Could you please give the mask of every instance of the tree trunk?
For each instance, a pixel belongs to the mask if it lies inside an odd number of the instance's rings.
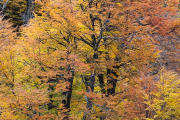
[[[95,77],[95,71],[96,70],[92,71],[90,77],[88,77],[86,76],[85,78],[86,92],[88,95],[89,93],[94,91]],[[92,108],[92,104],[91,100],[92,98],[87,97],[89,96],[85,96],[85,99],[87,103],[86,108],[89,110],[93,109]],[[95,63],[98,58],[98,54],[97,51],[95,51],[93,57],[93,61],[91,62]],[[84,113],[83,120],[87,120],[86,119],[88,115],[87,113]]]
[[[47,105],[48,106],[48,110],[50,110],[54,108],[57,108],[57,106],[53,105],[54,100],[52,100],[53,98],[53,94],[50,93],[49,95],[50,101]],[[49,79],[48,82],[48,83],[57,84],[58,83],[61,78],[62,80],[62,76],[60,75],[56,75],[56,78]],[[50,85],[49,86],[48,90],[51,91],[55,92],[53,91],[55,91],[55,87]]]
[[[86,92],[88,94],[91,92],[95,91],[94,90],[95,77],[94,72],[93,74],[92,72],[90,77],[86,76],[85,78]],[[87,103],[86,106],[87,109],[90,110],[92,109],[92,101],[91,103],[92,98],[90,98],[87,96],[85,96],[85,99]],[[84,113],[83,120],[87,120],[86,119],[88,115],[87,113]]]
[[[103,94],[107,93],[105,91],[104,85],[105,87],[103,74],[98,74],[98,77],[101,90],[101,93]]]
[[[67,91],[64,91],[63,94],[65,96],[63,100],[62,99],[62,103],[64,107],[66,110],[66,112],[62,113],[65,115],[64,120],[68,120],[69,119],[68,114],[70,111],[71,96],[72,94],[72,87],[74,76],[74,71],[72,70],[71,72],[70,66],[69,64],[68,73],[68,74],[72,76],[70,78],[66,78],[65,81],[69,83],[69,86],[66,86]]]
[[[33,15],[34,10],[35,0],[26,0],[27,2],[26,10],[27,10],[25,18],[24,19],[26,20],[23,20],[25,25],[26,24],[27,24],[31,18],[32,19],[34,17],[34,13]]]
[[[115,93],[115,90],[117,81],[118,80],[110,76],[112,75],[116,77],[118,77],[118,76],[114,70],[108,69],[107,70],[107,74],[108,78],[107,83],[108,81],[108,86],[112,86],[111,87],[107,89],[107,96],[112,95],[116,94]]]

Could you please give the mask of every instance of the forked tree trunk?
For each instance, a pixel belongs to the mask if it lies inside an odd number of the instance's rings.
[[[107,96],[111,95],[115,95],[115,91],[117,82],[118,75],[117,74],[116,69],[119,69],[121,65],[122,67],[122,65],[124,64],[120,65],[116,65],[112,66],[114,68],[112,69],[107,68],[107,78],[108,78],[107,82],[108,86],[110,86],[107,90]],[[116,56],[115,61],[116,63],[120,63],[121,59],[120,57]],[[107,61],[109,59],[108,57]]]

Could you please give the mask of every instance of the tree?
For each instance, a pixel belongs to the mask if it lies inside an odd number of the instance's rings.
[[[171,71],[167,71],[164,69],[162,69],[160,75],[159,81],[156,82],[157,90],[159,91],[155,91],[153,92],[154,98],[150,101],[152,102],[148,101],[148,105],[149,105],[148,109],[155,112],[154,116],[152,117],[155,119],[178,119],[179,117],[180,110],[179,109],[179,78],[177,74],[177,73]]]
[[[1,32],[0,39],[0,48],[1,52],[0,57],[1,73],[1,78],[3,78],[2,80],[4,79],[6,84],[8,85],[9,83],[9,86],[13,87],[14,78],[15,74],[15,63],[14,59],[16,52],[15,54],[15,49],[13,47],[15,46],[16,42],[15,37],[15,33],[13,33],[13,28],[12,30],[11,25],[7,20],[5,21],[1,20],[4,18],[1,16],[0,21],[0,34]]]
[[[63,4],[57,4],[49,2],[48,3],[40,2],[38,4],[44,4],[44,7],[42,7],[42,12],[38,12],[43,16],[38,16],[33,20],[31,21],[31,25],[26,28],[23,28],[22,34],[25,36],[21,39],[25,39],[24,45],[28,45],[28,49],[24,49],[27,53],[27,58],[33,61],[34,66],[36,66],[34,74],[36,76],[41,80],[42,80],[50,85],[48,89],[50,92],[49,96],[50,102],[47,104],[49,112],[51,110],[57,112],[59,119],[65,117],[64,119],[68,119],[68,114],[70,111],[70,105],[72,90],[72,86],[74,79],[75,71],[81,72],[83,67],[88,68],[80,60],[75,53],[76,53],[75,48],[75,44],[73,34],[75,34],[77,29],[75,24],[71,21],[70,16],[67,16],[68,12],[65,14],[60,12],[60,10],[65,11],[71,9],[71,6],[66,6]],[[61,7],[61,10],[56,8]],[[60,99],[56,97],[62,98]],[[29,60],[26,61],[30,62]]]
[[[42,107],[48,100],[46,96],[46,87],[41,84],[41,86],[39,85],[37,89],[36,87],[37,83],[34,76],[32,79],[27,73],[26,75],[27,69],[29,66],[23,61],[24,57],[21,52],[20,52],[22,48],[20,44],[19,45],[20,41],[19,40],[17,44],[17,41],[16,33],[13,32],[14,29],[12,28],[10,23],[6,20],[2,21],[3,18],[1,18],[0,27],[1,25],[0,34],[1,32],[0,40],[1,44],[0,63],[0,83],[1,87],[0,91],[0,95],[2,98],[0,102],[1,102],[1,113],[0,118],[3,119],[22,119],[35,118],[39,116],[37,113],[42,110],[43,112]],[[41,117],[43,116],[44,117],[42,114]]]
[[[89,63],[93,64],[90,77],[85,77],[86,83],[90,90],[87,90],[87,93],[94,91],[94,86],[96,73],[101,82],[102,91],[104,91],[103,84],[105,83],[103,79],[103,75],[97,72],[97,68],[98,64],[94,61],[100,61],[99,57],[100,55],[100,49],[107,49],[109,53],[107,55],[106,60],[111,58],[108,62],[109,65],[110,61],[114,61],[109,66],[105,65],[107,69],[108,86],[112,86],[107,89],[107,94],[111,95],[115,94],[116,84],[119,76],[116,70],[120,69],[126,71],[127,75],[122,75],[121,72],[119,73],[121,78],[130,78],[135,75],[129,67],[134,67],[137,71],[141,69],[145,64],[149,64],[149,62],[154,62],[157,55],[155,52],[149,52],[152,51],[156,51],[154,44],[153,43],[157,41],[152,36],[153,34],[157,34],[165,36],[168,32],[171,27],[170,23],[165,25],[165,23],[172,21],[168,17],[164,17],[164,12],[170,12],[171,5],[175,5],[177,3],[169,1],[170,7],[164,8],[164,3],[160,1],[118,1],[114,2],[106,1],[90,1],[80,1],[76,4],[80,9],[77,13],[77,18],[82,26],[81,36],[76,38],[88,46],[87,52],[89,52],[89,49],[92,51],[90,55],[90,59]],[[113,53],[108,49],[114,44],[113,51],[116,51],[115,57],[112,60]],[[88,101],[91,99],[87,98],[87,108],[90,109],[92,108],[92,103]],[[172,15],[169,15],[169,17],[174,15],[175,11],[171,11]],[[151,13],[148,9],[152,9]],[[116,58],[117,64],[115,61]]]

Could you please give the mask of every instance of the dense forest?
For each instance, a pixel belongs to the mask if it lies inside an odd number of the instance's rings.
[[[180,120],[180,23],[180,0],[0,0],[0,120]]]

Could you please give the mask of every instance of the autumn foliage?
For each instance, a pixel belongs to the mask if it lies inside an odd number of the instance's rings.
[[[38,6],[30,12],[34,17],[21,27],[19,25],[18,32],[10,22],[15,19],[7,20],[1,16],[0,21],[0,98],[0,119],[5,120],[74,120],[78,119],[89,120],[177,120],[180,118],[180,105],[179,52],[179,30],[180,32],[179,5],[178,0],[95,0],[36,0],[32,5]],[[12,14],[12,0],[5,10]],[[18,0],[24,5],[25,1]],[[20,20],[16,23],[22,24]],[[10,13],[9,18],[12,18]]]

